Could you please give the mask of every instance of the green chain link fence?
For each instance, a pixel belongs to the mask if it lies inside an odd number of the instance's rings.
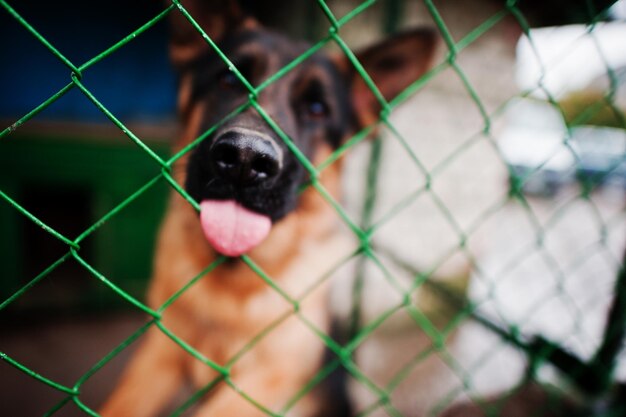
[[[389,416],[406,415],[394,402],[394,390],[404,382],[413,370],[431,356],[438,356],[457,377],[459,385],[433,403],[428,415],[438,415],[464,392],[487,415],[499,415],[506,407],[506,399],[521,391],[524,384],[507,391],[499,402],[488,401],[472,394],[473,377],[485,360],[504,345],[497,343],[471,367],[461,365],[448,345],[458,328],[468,320],[478,323],[527,357],[528,367],[522,382],[540,381],[540,371],[547,367],[555,369],[564,383],[550,387],[557,392],[552,400],[575,392],[583,401],[580,415],[625,416],[626,385],[617,380],[615,372],[622,349],[626,324],[626,283],[622,260],[609,246],[612,231],[618,229],[623,218],[623,208],[607,218],[592,196],[600,187],[599,178],[588,180],[545,221],[524,192],[524,186],[542,169],[541,165],[520,175],[510,167],[511,186],[509,192],[482,212],[470,226],[461,225],[433,185],[442,172],[478,141],[485,142],[499,155],[499,150],[493,131],[493,120],[501,117],[509,101],[502,103],[494,110],[488,109],[458,58],[481,37],[506,19],[513,19],[536,50],[521,1],[506,1],[497,12],[456,41],[434,1],[424,0],[423,5],[440,33],[446,48],[445,57],[430,71],[391,102],[386,102],[342,36],[344,27],[357,17],[375,6],[376,1],[364,1],[339,18],[326,1],[311,2],[325,15],[329,28],[326,34],[302,55],[258,86],[252,87],[178,0],[114,45],[80,65],[73,62],[44,37],[5,0],[0,0],[1,7],[65,66],[71,79],[65,86],[0,133],[0,149],[16,130],[70,91],[79,90],[131,141],[148,155],[161,171],[74,239],[61,234],[29,212],[15,196],[0,189],[0,199],[66,246],[66,253],[0,303],[0,314],[30,291],[61,265],[72,259],[86,269],[95,280],[115,293],[135,309],[148,315],[150,320],[99,361],[72,385],[64,385],[41,374],[1,351],[2,360],[34,379],[63,394],[63,399],[46,412],[46,416],[54,415],[72,402],[87,415],[97,416],[93,408],[83,402],[80,391],[83,385],[149,329],[155,326],[199,361],[218,372],[219,377],[187,398],[172,415],[182,415],[217,384],[223,382],[238,390],[230,378],[230,369],[243,354],[289,316],[296,315],[318,335],[335,356],[285,407],[278,415],[283,415],[336,368],[344,367],[353,379],[366,388],[372,401],[358,410],[360,416],[373,415],[383,410]],[[249,100],[228,117],[253,107],[288,146],[310,174],[310,184],[335,210],[359,241],[358,249],[336,269],[351,261],[357,262],[347,342],[343,345],[330,338],[298,312],[307,294],[295,300],[246,255],[241,259],[293,307],[292,311],[267,328],[224,366],[216,364],[164,326],[160,319],[168,307],[225,259],[218,259],[155,311],[95,268],[81,252],[82,242],[163,180],[179,193],[197,210],[198,205],[172,177],[172,165],[220,126],[211,128],[180,152],[168,157],[156,152],[112,113],[89,88],[83,77],[93,67],[174,13],[180,13],[199,31],[249,91]],[[565,289],[568,276],[544,242],[561,217],[581,200],[590,208],[599,237],[580,262],[598,253],[611,259],[615,276],[610,312],[595,352],[586,360],[548,336],[525,334],[518,323],[495,319],[480,308],[481,300],[468,300],[463,293],[434,279],[439,267],[455,254],[462,253],[471,265],[473,279],[480,279],[485,267],[469,248],[468,242],[480,228],[507,205],[514,205],[522,210],[534,237],[532,245],[510,260],[502,270],[503,277],[537,252],[555,278],[558,297],[572,297]],[[267,87],[327,45],[338,47],[350,60],[382,106],[379,120],[354,136],[319,166],[313,165],[255,99]],[[433,80],[446,71],[453,71],[482,118],[482,128],[432,168],[412,148],[411,141],[421,139],[406,137],[396,126],[393,114],[395,109],[426,88]],[[322,171],[364,141],[378,127],[403,149],[425,180],[415,186],[407,184],[408,195],[381,216],[376,216],[384,140],[371,141],[361,218],[358,222],[317,180]],[[457,237],[457,245],[437,262],[421,268],[375,243],[378,231],[423,195],[428,195]],[[429,339],[429,347],[412,351],[412,359],[384,384],[369,377],[355,358],[358,348],[390,318],[401,310]],[[569,115],[564,143],[576,157],[570,141],[572,128],[593,119],[594,115],[608,108],[619,128],[626,129],[626,120],[614,97],[621,83],[616,70],[607,65],[608,87],[601,98],[574,116]],[[365,324],[362,318],[364,284],[372,265],[400,295],[400,301]],[[443,327],[414,300],[415,291],[425,288],[455,313]],[[586,2],[587,32],[592,33],[606,16],[606,6]],[[391,32],[402,18],[403,2],[389,1],[385,31]],[[549,103],[565,115],[562,104],[540,83]],[[413,276],[408,287],[399,284],[395,274],[396,269]],[[239,393],[267,415],[276,415],[243,392]],[[536,300],[534,311],[554,297],[553,293]],[[557,415],[541,409],[531,415]],[[528,97],[533,91],[523,91],[518,97]],[[490,289],[491,293],[497,290],[497,281]],[[319,283],[330,278],[319,276]]]

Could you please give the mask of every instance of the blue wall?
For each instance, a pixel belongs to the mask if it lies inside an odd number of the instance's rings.
[[[116,52],[90,68],[83,74],[83,82],[112,113],[124,122],[141,120],[150,121],[173,117],[175,102],[175,78],[167,58],[167,20],[161,22]],[[139,27],[164,8],[164,3],[157,0],[99,1],[58,0],[54,1],[9,0],[9,4],[43,35],[63,54],[78,67]],[[27,113],[70,82],[71,71],[0,6],[0,118],[16,119]],[[102,121],[105,116],[75,87],[66,95],[45,110],[38,118],[87,121]]]

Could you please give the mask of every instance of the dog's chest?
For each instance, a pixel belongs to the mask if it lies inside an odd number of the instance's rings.
[[[278,295],[275,291],[268,288],[244,302],[237,300],[226,301],[223,298],[209,316],[206,311],[203,319],[194,318],[195,335],[192,344],[208,361],[221,367],[236,369],[250,366],[263,367],[285,355],[296,355],[303,347],[301,343],[303,333],[310,332],[294,313],[293,306]],[[210,364],[189,356],[186,359],[188,375],[193,384],[198,387],[204,386],[220,375]],[[320,303],[314,307],[315,313],[307,312],[308,316],[326,315]],[[322,328],[326,328],[326,317],[316,317],[315,322]],[[236,316],[226,311],[237,311]]]
[[[312,367],[317,363],[324,345],[313,329],[327,332],[329,321],[328,298],[329,280],[323,278],[341,258],[350,253],[350,247],[344,239],[332,238],[321,244],[311,246],[288,264],[279,275],[270,277],[274,286],[263,281],[250,270],[250,277],[238,270],[221,270],[205,277],[199,285],[181,297],[181,302],[171,306],[182,308],[175,313],[177,323],[171,323],[173,328],[187,328],[192,346],[212,363],[235,370],[241,367],[266,367],[268,363],[288,363],[293,358],[301,358],[289,368],[300,368],[304,374],[310,371],[301,363],[308,360]],[[209,364],[190,356],[186,360],[186,371],[193,384],[201,388],[220,375]],[[236,280],[249,280],[260,281],[261,287],[246,297],[233,289]]]

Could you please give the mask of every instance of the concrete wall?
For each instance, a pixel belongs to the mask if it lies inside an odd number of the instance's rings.
[[[490,116],[490,134],[485,134],[485,120],[458,73],[451,66],[438,74],[413,97],[395,110],[390,120],[427,172],[418,167],[392,132],[382,128],[383,152],[374,221],[381,219],[409,195],[424,187],[428,175],[432,174],[432,189],[423,192],[378,229],[372,241],[383,253],[391,253],[420,271],[431,271],[442,280],[455,281],[466,279],[474,257],[481,257],[484,240],[489,234],[489,222],[479,227],[485,212],[506,197],[506,169],[493,143],[504,120],[493,113],[518,91],[514,83],[514,52],[519,30],[512,18],[506,17],[456,56],[456,63],[477,94],[484,109]],[[463,397],[452,392],[463,385],[462,376],[448,365],[455,354],[446,349],[428,355],[422,361],[414,361],[418,354],[431,346],[430,340],[405,311],[398,311],[360,345],[356,356],[360,369],[382,389],[402,370],[409,370],[404,380],[395,387],[391,396],[393,406],[407,416],[420,416],[442,403]],[[498,5],[487,1],[446,1],[435,4],[456,43],[499,10]],[[402,295],[378,267],[370,263],[366,268],[362,316],[362,323],[371,322],[402,301]],[[345,204],[355,219],[359,219],[363,198],[365,172],[370,144],[363,144],[352,150],[347,158],[347,174],[345,178]],[[378,39],[382,5],[348,23],[340,33],[348,44],[356,48]],[[434,25],[432,18],[421,2],[406,2],[402,26]],[[352,281],[342,276],[338,281],[335,303],[339,312],[347,318]],[[377,401],[377,396],[360,382],[352,381],[351,392],[360,410]],[[401,287],[408,288],[412,278],[382,255],[383,262]],[[419,289],[411,295],[419,310],[432,312],[431,319],[442,311],[431,311],[426,303],[430,295]],[[352,8],[350,2],[332,2],[333,9],[339,17]],[[444,326],[457,312],[446,311],[436,324]],[[443,62],[448,51],[442,41],[436,63]],[[468,234],[466,250],[460,249],[461,234]],[[387,416],[382,407],[371,415]]]

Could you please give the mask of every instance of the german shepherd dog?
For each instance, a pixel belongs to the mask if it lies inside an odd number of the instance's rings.
[[[316,332],[329,332],[330,312],[327,304],[328,284],[317,282],[336,262],[356,249],[338,232],[338,214],[314,186],[301,189],[312,177],[280,136],[253,106],[223,121],[232,110],[248,101],[250,93],[180,11],[173,9],[170,54],[179,76],[178,108],[183,127],[174,148],[179,151],[216,124],[217,128],[174,166],[175,178],[200,205],[200,213],[178,193],[173,191],[157,242],[154,270],[147,301],[156,310],[223,254],[231,257],[202,277],[164,310],[160,328],[150,328],[100,415],[107,417],[151,417],[167,410],[177,393],[185,386],[203,387],[217,381],[194,408],[194,416],[249,417],[285,412],[284,408],[314,376],[320,367],[325,346]],[[319,164],[357,131],[376,122],[382,105],[344,54],[318,51],[258,93],[257,103],[314,165]],[[191,1],[181,3],[252,86],[257,86],[310,47],[263,27],[234,3]],[[387,101],[393,98],[429,68],[437,36],[429,29],[406,31],[355,55]],[[340,160],[316,174],[316,181],[333,199],[340,199]],[[305,396],[289,409],[288,415],[307,416],[315,414],[320,401]],[[245,253],[280,288],[279,292],[237,256]],[[172,333],[198,354],[192,355],[167,335]],[[307,292],[296,309],[283,295],[297,299]],[[222,374],[209,365],[208,361],[225,368]]]

